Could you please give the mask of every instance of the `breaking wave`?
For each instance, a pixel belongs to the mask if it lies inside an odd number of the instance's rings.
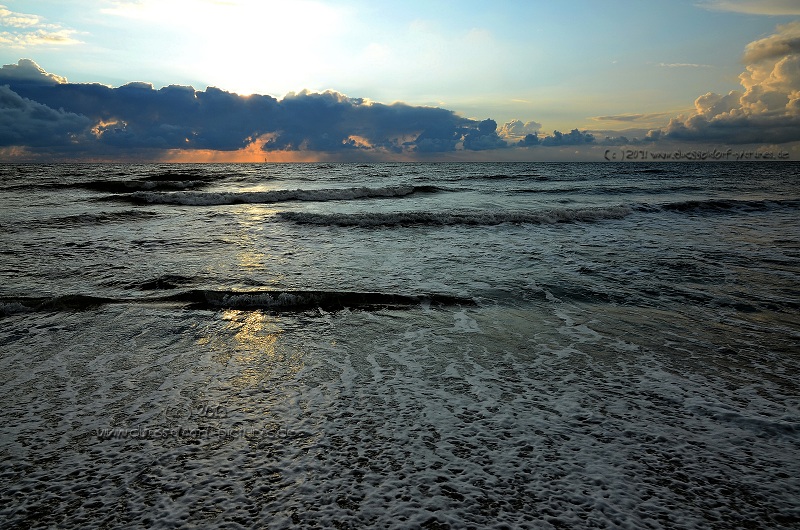
[[[393,198],[404,197],[419,193],[433,193],[446,190],[435,186],[392,186],[379,188],[361,187],[325,189],[304,189],[251,192],[164,192],[138,191],[118,198],[140,204],[167,204],[197,206],[205,206],[243,204],[258,204],[294,201],[309,201],[318,202],[378,198]]]
[[[238,291],[194,289],[168,296],[148,298],[110,298],[79,294],[45,297],[0,297],[0,317],[23,313],[91,310],[107,304],[144,304],[173,303],[191,309],[208,309],[212,310],[227,309],[281,311],[286,312],[320,309],[330,311],[353,309],[407,308],[428,304],[437,306],[475,305],[473,299],[441,294],[410,295],[374,292],[278,290]],[[141,289],[172,289],[178,285],[144,285]],[[183,283],[182,279],[173,283]]]
[[[414,306],[426,303],[437,305],[474,305],[472,299],[439,294],[407,295],[391,293],[369,292],[326,291],[236,291],[193,290],[166,298],[166,300],[188,303],[191,308],[200,309],[226,309],[303,310],[320,308],[326,310],[336,310],[348,308],[379,308],[383,307],[396,308]]]
[[[110,303],[114,303],[113,299],[80,294],[67,295],[50,297],[6,297],[0,298],[0,317],[21,313],[38,312],[75,311],[92,309]]]

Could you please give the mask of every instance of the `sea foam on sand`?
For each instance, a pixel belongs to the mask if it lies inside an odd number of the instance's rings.
[[[68,528],[137,525],[319,526],[541,528],[615,527],[622,528],[713,528],[790,526],[800,520],[797,502],[800,434],[796,396],[783,395],[776,383],[736,380],[736,370],[715,375],[632,333],[629,341],[608,338],[603,329],[612,321],[569,307],[548,311],[495,308],[413,308],[408,310],[348,311],[272,315],[256,311],[194,311],[133,305],[113,305],[95,311],[9,316],[0,335],[8,354],[2,356],[4,422],[3,519],[12,526],[56,525]],[[634,316],[617,314],[613,324]]]

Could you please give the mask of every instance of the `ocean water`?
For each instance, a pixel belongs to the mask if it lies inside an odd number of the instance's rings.
[[[0,165],[0,519],[4,528],[216,527],[221,528],[799,528],[800,509],[800,163],[482,164]]]

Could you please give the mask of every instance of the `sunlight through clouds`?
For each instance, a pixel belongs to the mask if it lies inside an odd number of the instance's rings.
[[[340,9],[314,1],[287,2],[243,0],[220,1],[206,0],[146,0],[137,2],[123,1],[102,11],[106,14],[117,16],[172,32],[177,47],[171,50],[169,59],[187,73],[205,72],[208,82],[242,94],[265,93],[272,84],[267,80],[284,79],[300,80],[303,88],[327,88],[316,86],[314,77],[332,62],[327,59],[331,49],[325,43],[338,32],[343,15]]]
[[[624,13],[588,0],[560,4],[521,3],[500,6],[469,0],[461,2],[370,3],[365,0],[113,0],[66,2],[31,0],[0,0],[0,86],[5,85],[5,124],[0,124],[0,147],[46,145],[75,156],[110,156],[129,148],[152,158],[259,161],[307,158],[351,159],[449,156],[457,152],[483,159],[490,155],[512,159],[559,146],[650,145],[656,142],[797,142],[800,102],[798,78],[800,21],[791,19],[794,4],[777,0],[688,0],[658,9],[655,24],[652,10],[630,0]]]

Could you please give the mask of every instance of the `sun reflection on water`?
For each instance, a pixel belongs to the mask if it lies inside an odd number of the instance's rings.
[[[238,253],[237,258],[239,266],[245,269],[256,270],[260,270],[264,268],[267,257],[262,253],[251,250],[246,250]]]
[[[301,353],[288,346],[282,339],[285,329],[281,326],[280,317],[257,311],[225,310],[220,315],[222,320],[227,322],[223,333],[209,339],[216,351],[215,360],[225,365],[225,372],[228,376],[227,383],[235,390],[242,390],[293,377],[303,366]]]

